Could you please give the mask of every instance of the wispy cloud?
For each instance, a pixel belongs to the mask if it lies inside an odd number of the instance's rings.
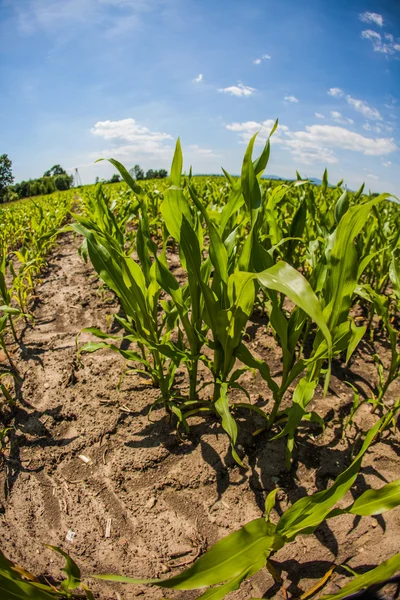
[[[225,88],[221,88],[217,90],[220,92],[225,93],[239,97],[247,96],[251,96],[256,90],[250,86],[246,86],[240,82],[238,82],[238,84],[234,86],[230,86]]]
[[[190,155],[194,155],[199,156],[205,158],[216,158],[221,156],[222,155],[216,153],[215,154],[213,150],[207,148],[203,148],[196,144],[192,144],[187,146]]]
[[[253,62],[253,64],[259,65],[264,60],[270,60],[271,58],[272,57],[268,54],[264,54],[260,57],[262,58],[256,58]]]
[[[195,83],[199,83],[203,81],[203,75],[201,72],[198,76],[193,79],[194,84]]]
[[[55,34],[65,30],[67,24],[79,24],[87,28],[91,26],[103,26],[108,36],[121,35],[127,33],[140,25],[139,15],[161,9],[167,0],[65,0],[61,1],[51,0],[26,0],[22,2],[13,2],[12,6],[16,14],[18,28],[21,33],[28,35],[40,30]],[[112,12],[110,17],[110,8]]]
[[[362,114],[364,117],[370,120],[377,120],[382,121],[382,116],[378,109],[369,106],[367,102],[354,98],[347,94],[346,98],[347,102],[358,112]]]
[[[330,115],[333,121],[340,124],[354,124],[354,120],[351,119],[343,116],[340,112],[336,111],[332,111],[331,110]]]
[[[335,97],[340,97],[344,96],[344,91],[340,88],[337,87],[333,87],[328,90],[328,95]]]
[[[393,35],[386,32],[382,38],[381,34],[373,30],[365,30],[361,32],[361,37],[370,41],[372,45],[374,51],[388,55],[393,55],[400,52],[400,43],[396,41]]]
[[[315,112],[314,114],[316,118],[321,119],[325,119],[325,115],[322,114],[318,112]]]
[[[299,101],[295,96],[291,95],[285,95],[284,100],[286,102],[294,103],[298,103]]]
[[[367,131],[372,131],[379,134],[380,133],[382,133],[382,129],[381,126],[377,125],[372,125],[371,123],[367,122],[363,125],[363,129]]]
[[[292,131],[286,126],[280,126],[272,138],[273,142],[288,149],[296,160],[304,164],[323,163],[331,165],[339,161],[333,150],[348,150],[371,156],[383,156],[389,154],[397,149],[395,142],[392,138],[369,138],[343,127],[328,125],[307,125],[304,130]],[[262,122],[250,121],[239,123],[233,123],[226,126],[227,129],[238,133],[242,142],[246,144],[254,133],[260,131],[257,139],[260,144],[266,139],[273,124],[273,120],[267,120]]]
[[[374,23],[380,27],[384,26],[383,25],[383,18],[381,14],[370,12],[364,12],[359,15],[359,19],[363,22],[368,23]]]

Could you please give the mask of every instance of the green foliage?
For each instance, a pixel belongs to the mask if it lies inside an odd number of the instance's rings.
[[[7,154],[0,155],[0,202],[3,202],[9,187],[13,182],[14,178],[12,174],[12,162],[9,158]]]
[[[198,597],[204,599],[222,599],[230,592],[239,588],[242,582],[263,568],[270,557],[289,543],[295,540],[298,535],[311,535],[326,520],[345,514],[352,514],[361,516],[381,514],[400,504],[400,480],[395,481],[377,490],[369,489],[346,508],[340,509],[334,508],[345,496],[352,486],[358,474],[364,456],[382,424],[378,422],[368,433],[361,449],[348,468],[338,476],[332,486],[325,490],[300,499],[284,512],[275,526],[270,519],[270,512],[275,502],[276,490],[272,491],[266,499],[266,518],[259,518],[249,522],[238,530],[219,541],[190,567],[178,575],[164,580],[145,580],[115,575],[102,575],[97,577],[104,580],[124,583],[145,584],[178,590],[209,589]],[[400,567],[398,556],[391,559],[359,580],[355,580],[343,589],[357,589],[380,581],[390,575]]]
[[[265,418],[265,429],[276,429],[274,438],[287,438],[287,463],[290,468],[298,427],[306,420],[324,425],[318,413],[308,409],[320,381],[328,389],[332,361],[344,355],[347,363],[366,332],[366,326],[357,326],[352,314],[362,280],[378,258],[385,256],[387,279],[397,289],[398,207],[387,202],[389,194],[382,194],[370,199],[361,197],[362,188],[355,194],[328,186],[328,175],[325,170],[320,189],[299,178],[293,183],[264,184],[262,177],[270,156],[270,139],[277,126],[276,122],[259,157],[252,159],[256,135],[250,141],[244,156],[240,178],[234,178],[225,171],[225,185],[207,180],[199,185],[196,178],[182,176],[183,157],[179,140],[176,145],[168,185],[159,190],[146,183],[138,184],[139,166],[129,172],[117,161],[110,159],[130,190],[111,201],[101,189],[96,192],[96,202],[89,193],[85,202],[85,216],[76,216],[75,230],[84,235],[87,252],[98,274],[119,299],[127,318],[119,321],[125,328],[125,339],[137,347],[119,352],[128,360],[139,363],[160,389],[165,407],[174,414],[179,428],[189,429],[188,419],[197,414],[215,413],[231,440],[233,456],[239,465],[243,463],[236,450],[238,427],[230,398],[232,389],[238,389],[248,395],[239,378],[246,369],[257,369],[272,391],[273,405],[269,414],[249,403],[239,403]],[[250,352],[244,341],[244,333],[258,302],[282,351],[282,378],[277,382],[271,375],[267,357],[260,359]],[[395,357],[386,379],[382,383],[378,403],[385,408],[381,401],[389,385],[399,375],[396,334],[388,310],[383,317]],[[387,213],[385,237],[373,253],[366,252],[365,238],[370,240],[371,218],[375,218],[377,227],[382,226],[377,215]],[[171,243],[178,249],[180,263],[185,273],[183,282],[177,279],[167,263],[168,248]],[[209,369],[212,389],[209,399],[201,398],[198,374],[200,361]],[[186,396],[175,389],[175,373],[180,364],[187,369],[189,390]],[[101,342],[84,346],[81,351],[94,351],[105,347],[119,351],[115,343]],[[287,409],[281,411],[281,403],[294,381],[297,385]],[[285,306],[288,301],[294,306],[289,312]],[[159,319],[158,308],[163,310],[163,319]],[[131,259],[135,250],[138,262]]]

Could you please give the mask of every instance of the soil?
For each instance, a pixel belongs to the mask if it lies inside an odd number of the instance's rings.
[[[262,515],[265,495],[277,485],[280,489],[272,516],[275,522],[286,507],[302,496],[325,488],[348,465],[362,431],[369,429],[377,418],[366,404],[361,408],[345,438],[341,439],[343,419],[350,413],[354,392],[343,382],[348,380],[359,388],[362,398],[375,387],[377,376],[368,344],[363,341],[349,368],[336,364],[328,395],[319,390],[312,407],[330,423],[323,433],[313,425],[300,432],[293,471],[285,471],[285,441],[270,441],[267,435],[252,436],[257,425],[244,411],[241,415],[239,445],[247,467],[242,470],[231,458],[228,439],[214,418],[192,419],[190,436],[182,441],[177,436],[163,409],[155,409],[148,418],[148,408],[158,397],[157,391],[140,374],[129,374],[120,381],[125,361],[117,354],[106,349],[77,359],[75,337],[85,327],[94,326],[110,331],[110,314],[118,312],[118,306],[99,282],[90,264],[84,264],[77,251],[79,240],[65,233],[49,260],[49,268],[37,289],[34,311],[35,325],[25,325],[20,346],[9,344],[24,380],[18,403],[12,414],[12,426],[0,476],[1,548],[7,557],[51,582],[60,580],[62,559],[43,544],[57,545],[72,555],[86,577],[94,573],[118,573],[140,578],[166,577],[179,572],[214,543],[247,522]],[[359,518],[346,516],[331,520],[311,536],[301,536],[273,556],[273,564],[282,570],[285,588],[296,598],[326,573],[331,564],[348,561],[352,568],[366,569],[397,553],[399,545],[400,515],[399,507],[382,516]],[[354,488],[356,496],[371,485],[377,487],[400,477],[400,437],[392,432],[370,448]],[[87,579],[97,599],[131,600],[140,595],[151,600],[162,597],[192,599],[199,592],[176,592],[149,587],[112,584]],[[273,338],[258,319],[254,318],[248,329],[248,343],[260,357],[267,358],[273,375],[280,375],[280,354]],[[265,568],[228,597],[237,600],[283,595]],[[263,381],[249,372],[244,377],[252,402],[267,408],[271,395]],[[338,572],[324,591],[335,591],[345,578]],[[395,401],[400,395],[399,381],[394,383],[386,400]],[[387,365],[389,354],[383,340],[380,354]],[[91,339],[90,334],[81,334],[80,341]],[[72,542],[65,538],[72,531]]]

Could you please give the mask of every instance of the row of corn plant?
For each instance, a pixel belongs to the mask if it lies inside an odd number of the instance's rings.
[[[194,176],[182,176],[182,152],[178,141],[172,163],[169,188],[163,190],[161,203],[155,203],[119,162],[111,159],[132,193],[130,211],[116,211],[99,186],[95,195],[87,199],[84,215],[75,215],[74,229],[85,237],[84,247],[100,277],[119,298],[125,317],[116,317],[125,330],[124,339],[137,345],[135,349],[121,350],[115,341],[107,342],[108,334],[93,328],[88,330],[104,341],[87,343],[81,351],[93,351],[107,347],[140,364],[161,390],[160,402],[177,417],[179,426],[188,427],[188,419],[196,414],[215,413],[230,438],[235,461],[241,463],[235,447],[238,432],[234,412],[239,407],[246,407],[265,418],[265,428],[279,427],[275,437],[287,437],[288,466],[294,449],[296,430],[303,419],[322,422],[317,413],[307,409],[321,380],[326,391],[329,383],[332,359],[345,353],[347,363],[367,330],[357,325],[352,315],[356,298],[367,296],[359,293],[359,284],[368,285],[365,274],[377,251],[369,252],[364,242],[365,229],[379,207],[388,204],[388,193],[371,198],[362,195],[362,188],[352,195],[339,184],[331,193],[326,172],[316,201],[324,217],[318,221],[314,201],[316,196],[309,182],[303,180],[266,187],[261,179],[270,156],[270,138],[257,159],[253,161],[254,135],[245,153],[240,179],[225,173],[226,183],[222,188],[223,205],[206,186],[199,190]],[[256,357],[242,341],[246,327],[253,313],[257,297],[262,297],[268,322],[282,351],[282,377],[277,381],[271,376],[268,357]],[[269,415],[249,402],[231,404],[230,390],[238,388],[247,394],[239,379],[245,369],[257,369],[272,391],[273,405]],[[169,268],[167,249],[171,239],[176,246],[186,277],[182,284]],[[207,400],[201,399],[198,373],[200,361],[210,372],[212,389]],[[175,372],[181,364],[187,369],[190,391],[186,396],[175,388]],[[394,231],[391,216],[389,232],[379,249],[396,255],[399,238]],[[297,382],[290,406],[282,411],[281,404],[290,386]],[[389,374],[389,385],[399,374],[396,360]],[[296,307],[288,314],[284,299],[289,299]],[[289,224],[279,217],[287,213],[293,215]]]

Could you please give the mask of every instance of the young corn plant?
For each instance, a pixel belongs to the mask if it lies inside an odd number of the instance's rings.
[[[380,420],[367,434],[361,449],[348,468],[338,476],[332,486],[327,489],[302,498],[285,511],[276,525],[272,522],[270,514],[274,506],[277,488],[268,494],[265,504],[265,516],[251,521],[238,530],[219,541],[190,567],[181,573],[168,579],[157,579],[145,580],[116,575],[101,575],[95,577],[109,581],[136,584],[146,584],[174,590],[195,590],[209,588],[199,596],[197,600],[222,600],[229,593],[239,588],[243,581],[247,579],[268,565],[271,557],[286,545],[295,540],[298,535],[311,535],[324,521],[346,514],[360,516],[377,515],[400,505],[400,479],[389,483],[377,490],[369,489],[345,508],[335,508],[354,484],[364,456],[379,430]],[[369,584],[381,581],[382,570],[388,577],[400,567],[400,559],[397,554],[391,561],[378,571],[372,571],[372,578],[368,579]],[[365,584],[365,578],[360,583],[362,588]]]
[[[123,349],[105,341],[85,344],[80,351],[91,352],[104,348],[108,348],[121,354],[126,360],[142,364],[145,374],[150,374],[154,385],[160,388],[161,400],[168,410],[175,410],[175,403],[170,401],[175,372],[185,353],[178,350],[179,341],[173,345],[170,340],[176,324],[177,315],[168,301],[160,300],[162,290],[156,278],[156,265],[151,260],[151,253],[156,253],[157,246],[153,243],[148,233],[145,208],[143,205],[137,233],[136,249],[140,265],[130,256],[125,253],[123,234],[99,187],[96,194],[96,203],[93,203],[93,211],[87,216],[74,215],[76,222],[70,227],[84,236],[87,252],[100,279],[118,296],[125,317],[115,316],[126,332],[124,339],[137,344],[139,351]],[[109,339],[121,339],[94,328],[89,328],[85,330],[104,340]],[[163,317],[159,317],[159,304],[163,309]],[[134,187],[138,187],[132,180]],[[142,368],[135,371],[141,372]]]
[[[322,330],[317,330],[312,346],[312,353],[307,359],[297,353],[299,340],[303,347],[310,333],[310,323],[300,306],[296,307],[288,319],[274,297],[270,298],[271,305],[270,322],[276,333],[283,355],[283,375],[279,389],[275,389],[275,405],[269,421],[269,427],[273,425],[276,418],[287,422],[274,439],[287,436],[287,464],[290,465],[295,442],[295,433],[302,419],[322,422],[316,413],[307,411],[307,407],[313,398],[315,390],[321,376],[325,377],[325,392],[329,384],[331,358],[346,352],[346,363],[365,333],[367,327],[357,327],[350,313],[358,282],[362,274],[363,262],[359,256],[355,241],[365,225],[373,207],[388,198],[390,194],[382,194],[375,198],[350,207],[343,195],[339,198],[334,211],[336,226],[326,238],[325,250],[320,256],[311,273],[310,284],[315,293],[320,299],[323,309],[323,318],[331,335],[332,343],[331,349],[327,347],[326,336]],[[283,412],[279,412],[280,404],[289,385],[304,372],[293,393],[291,406]]]
[[[63,569],[66,577],[61,583],[59,587],[46,583],[42,583],[39,578],[22,567],[14,563],[5,557],[0,550],[0,596],[6,600],[53,600],[57,598],[61,600],[76,600],[85,598],[89,600],[94,600],[93,594],[81,580],[80,569],[70,556],[59,548],[52,546],[46,546],[56,552],[62,555],[65,560],[65,565]],[[77,591],[79,587],[83,592]]]
[[[305,278],[290,265],[282,261],[275,264],[270,254],[264,250],[259,241],[258,234],[262,221],[263,201],[259,180],[268,162],[270,147],[269,139],[260,157],[253,162],[252,154],[256,136],[250,141],[244,157],[241,178],[236,182],[227,176],[232,185],[231,194],[218,219],[214,222],[189,179],[186,192],[181,185],[182,155],[178,140],[171,169],[171,186],[165,193],[161,210],[168,232],[179,245],[180,258],[187,274],[188,302],[184,308],[182,300],[183,292],[176,278],[158,261],[159,280],[164,289],[173,299],[188,339],[193,338],[196,351],[204,342],[212,351],[212,360],[202,356],[201,360],[209,367],[213,378],[213,390],[211,402],[188,406],[189,411],[183,414],[184,419],[205,409],[211,411],[221,418],[222,427],[229,435],[235,460],[241,464],[235,449],[237,434],[237,425],[231,411],[228,392],[231,387],[242,387],[236,382],[244,369],[235,367],[236,359],[240,360],[247,367],[253,367],[253,360],[243,343],[243,336],[246,325],[253,311],[257,289],[261,285],[269,289],[272,296],[277,291],[284,293],[318,324],[326,336],[327,343],[330,347],[330,335],[323,318],[321,308],[315,295]],[[228,234],[228,225],[235,212],[241,209],[248,223],[248,234],[242,244],[236,238],[238,227]],[[188,323],[184,317],[190,310],[195,323]],[[206,236],[199,230],[199,218],[203,221]],[[251,404],[239,404],[264,414]],[[204,247],[205,236],[209,239],[209,247]],[[266,365],[262,371],[270,373]]]

